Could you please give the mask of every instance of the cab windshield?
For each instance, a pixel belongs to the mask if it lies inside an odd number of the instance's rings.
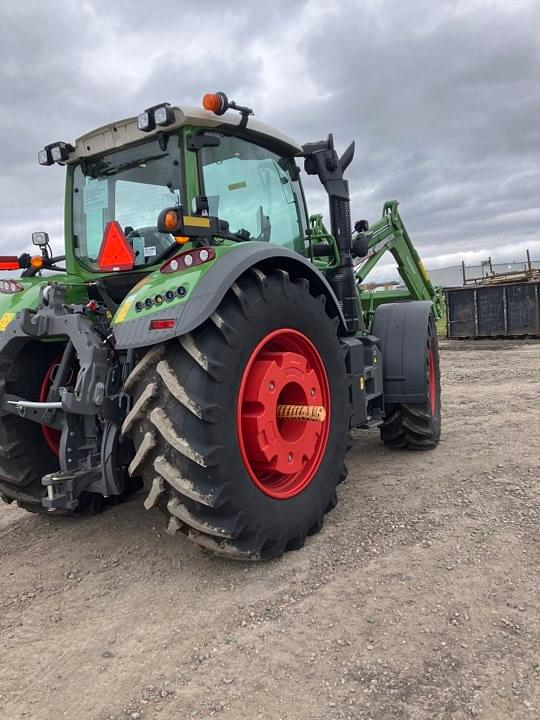
[[[96,159],[86,160],[75,166],[73,178],[73,220],[74,248],[76,256],[85,262],[94,265],[98,256],[107,222],[117,220],[135,251],[135,266],[152,263],[166,252],[174,243],[173,236],[157,232],[157,218],[163,208],[181,205],[179,140],[172,135],[164,151],[160,146],[158,140],[104,155]]]

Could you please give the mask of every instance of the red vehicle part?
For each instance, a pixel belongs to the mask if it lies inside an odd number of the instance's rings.
[[[330,424],[330,396],[328,378],[318,351],[308,337],[293,329],[279,329],[265,336],[252,352],[242,376],[237,405],[237,433],[242,459],[250,477],[259,490],[271,497],[284,500],[296,496],[306,488],[318,470],[326,449]],[[278,418],[277,405],[323,406],[327,412],[323,422]]]
[[[40,388],[39,399],[40,402],[46,402],[48,399],[49,391],[54,378],[54,374],[63,356],[58,355],[48,369],[44,377]],[[59,455],[59,448],[61,435],[60,431],[52,427],[43,424],[41,427],[46,442],[51,451],[58,457]]]

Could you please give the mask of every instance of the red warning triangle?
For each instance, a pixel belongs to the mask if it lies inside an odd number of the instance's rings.
[[[112,221],[107,223],[105,228],[102,242],[97,260],[97,263],[101,271],[107,272],[129,270],[133,268],[135,260],[135,254],[120,225],[117,221]]]

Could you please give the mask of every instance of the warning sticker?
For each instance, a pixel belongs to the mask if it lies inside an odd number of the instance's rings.
[[[131,294],[131,296],[126,297],[117,312],[114,319],[114,323],[119,323],[123,321],[128,313],[133,303],[135,296]]]
[[[144,265],[145,249],[145,241],[143,237],[138,236],[134,236],[130,238],[130,240],[136,257],[135,262],[136,265]]]
[[[93,182],[84,188],[84,206],[85,214],[98,208],[101,209],[108,206],[108,186],[107,182],[99,181],[97,182]]]
[[[108,206],[108,183],[104,181],[91,180],[83,189],[84,207],[84,212],[86,216],[86,227],[87,245],[86,252],[91,257],[96,257],[102,242],[104,227],[104,211]]]
[[[246,188],[247,186],[247,182],[245,181],[238,181],[240,182],[233,183],[228,185],[228,190],[231,191]]]
[[[0,331],[2,331],[3,332],[14,318],[15,317],[14,313],[12,313],[6,312],[0,319]]]

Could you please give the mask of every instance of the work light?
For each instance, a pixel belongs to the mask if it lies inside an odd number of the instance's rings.
[[[139,130],[145,132],[149,132],[154,129],[155,125],[153,115],[148,109],[138,116],[137,121],[137,126]]]
[[[53,161],[58,163],[67,161],[70,153],[74,150],[73,146],[67,143],[63,142],[58,142],[50,147],[51,157]]]
[[[50,148],[43,148],[38,154],[38,160],[39,164],[45,166],[52,165],[54,161],[51,156]]]
[[[170,104],[167,103],[160,106],[156,107],[154,114],[154,118],[156,125],[161,126],[167,126],[173,123],[175,119],[175,115],[173,110],[171,109]]]
[[[51,165],[54,163],[61,163],[68,160],[70,153],[74,151],[74,148],[71,144],[63,142],[57,142],[45,146],[38,154],[38,161],[40,165]]]
[[[44,232],[33,232],[32,235],[32,243],[37,246],[45,246],[49,244],[49,238],[48,233]]]
[[[163,127],[170,125],[175,121],[175,115],[169,103],[161,103],[147,109],[137,117],[137,126],[140,131],[145,132],[149,132],[155,129],[156,125]]]

